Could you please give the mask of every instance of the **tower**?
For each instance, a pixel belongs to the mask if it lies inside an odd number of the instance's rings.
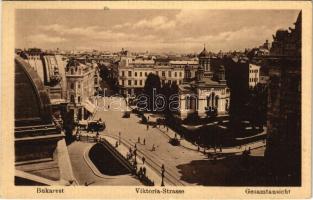
[[[204,76],[207,77],[212,78],[213,74],[211,70],[210,59],[211,61],[211,56],[209,52],[208,53],[204,44],[204,49],[202,51],[198,56],[199,60],[199,66],[201,66],[204,71]]]

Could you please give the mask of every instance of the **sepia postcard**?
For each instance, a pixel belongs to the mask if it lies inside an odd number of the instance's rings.
[[[268,1],[182,1],[115,1],[2,1],[2,43],[1,92],[0,198],[25,198],[52,199],[56,198],[113,199],[235,199],[311,198],[311,128],[312,54],[312,3],[307,1],[288,1],[284,2]]]

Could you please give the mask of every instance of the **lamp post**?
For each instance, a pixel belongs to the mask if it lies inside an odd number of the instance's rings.
[[[163,163],[161,169],[161,178],[162,178],[161,182],[161,186],[164,186],[164,178],[165,174],[164,176],[165,172],[165,168]]]
[[[119,132],[119,146],[121,143],[121,132]]]

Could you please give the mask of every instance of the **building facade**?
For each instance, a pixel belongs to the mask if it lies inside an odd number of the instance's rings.
[[[251,88],[255,87],[259,82],[260,84],[260,66],[259,66],[255,64],[250,63],[249,66],[249,87]]]
[[[97,65],[94,63],[88,63],[84,64],[75,59],[70,59],[66,67],[66,71],[67,93],[68,107],[69,111],[73,114],[75,121],[86,120],[89,116],[95,112],[94,97],[97,93],[97,88],[99,87],[99,83],[100,79]]]
[[[267,121],[268,137],[265,155],[267,159],[270,170],[278,184],[283,183],[289,185],[301,186],[301,40],[301,31],[302,27],[301,22],[301,11],[295,24],[295,28],[290,28],[291,31],[283,30],[278,30],[274,36],[270,55],[266,60],[269,67],[268,113],[267,112],[268,123]]]
[[[143,90],[147,76],[151,73],[159,76],[162,84],[176,82],[176,84],[182,84],[185,77],[185,64],[189,62],[180,61],[178,62],[168,60],[165,62],[157,62],[154,60],[139,59],[129,56],[122,56],[120,61],[118,65],[118,78],[119,90],[120,94],[127,95],[132,95],[139,94]]]
[[[67,111],[67,92],[65,72],[65,67],[66,63],[65,58],[61,55],[53,54],[49,54],[44,52],[40,49],[36,48],[32,48],[25,51],[18,52],[19,54],[39,76],[45,87],[48,92],[49,97],[51,102],[52,110],[52,114],[61,124],[63,120],[62,117]]]
[[[15,101],[14,105],[15,117],[14,133],[15,161],[15,185],[35,185],[39,186],[46,185],[66,185],[77,184],[71,170],[71,164],[64,139],[64,134],[58,122],[52,114],[51,102],[46,88],[38,74],[27,62],[17,55],[15,61]]]
[[[230,101],[230,93],[229,89],[226,84],[225,75],[225,69],[223,65],[220,65],[217,70],[213,72],[210,62],[211,57],[204,47],[204,49],[199,55],[199,66],[195,74],[195,76],[191,81],[187,81],[180,85],[179,86],[179,103],[180,107],[179,112],[181,119],[184,119],[191,115],[196,115],[200,117],[204,117],[212,115],[218,115],[227,114],[229,109]]]

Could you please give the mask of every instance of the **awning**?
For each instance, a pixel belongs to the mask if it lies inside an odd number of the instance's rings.
[[[93,114],[96,110],[96,106],[88,100],[85,100],[83,104],[82,104],[87,111]]]

